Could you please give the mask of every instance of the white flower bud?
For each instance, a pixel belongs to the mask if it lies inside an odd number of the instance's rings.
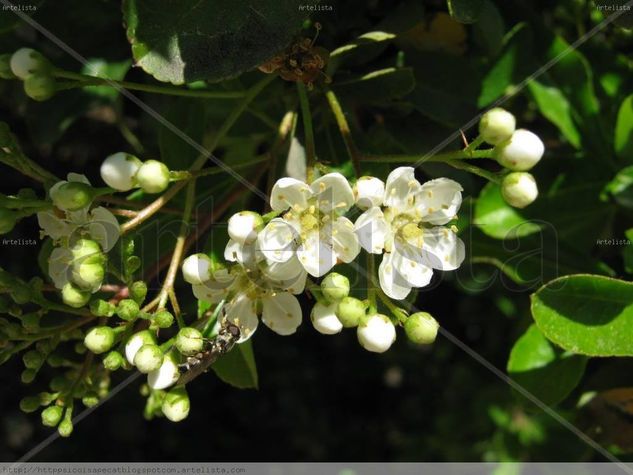
[[[343,275],[333,272],[325,277],[321,283],[321,290],[325,298],[330,302],[338,302],[349,295],[350,287],[349,279]]]
[[[518,208],[523,208],[535,201],[538,196],[538,190],[535,178],[530,173],[522,172],[514,172],[505,176],[501,185],[501,192],[504,199],[509,205]]]
[[[358,299],[353,297],[346,297],[337,303],[336,314],[339,319],[345,328],[351,328],[357,326],[366,313],[366,305]]]
[[[175,346],[183,355],[191,355],[199,352],[203,349],[204,341],[202,333],[197,329],[190,327],[181,328],[176,337]]]
[[[136,174],[136,181],[143,191],[150,194],[159,193],[165,190],[168,186],[170,178],[169,170],[164,163],[154,160],[148,160],[141,165]]]
[[[439,325],[437,321],[427,312],[419,312],[411,315],[408,318],[405,322],[404,327],[407,337],[413,342],[417,344],[430,344],[434,342],[437,336]]]
[[[384,352],[390,348],[396,338],[396,333],[394,325],[387,316],[380,314],[375,314],[364,317],[361,321],[357,329],[357,334],[359,342],[366,350],[373,352],[380,353]]]
[[[496,107],[486,112],[482,117],[479,124],[479,132],[484,141],[492,145],[496,145],[510,138],[515,131],[516,121],[514,115],[504,109]]]
[[[85,183],[76,181],[74,182],[60,182],[52,187],[49,192],[54,205],[59,209],[65,211],[76,211],[85,207],[89,206],[92,201],[94,196],[94,192],[91,186]]]
[[[105,159],[100,168],[100,174],[103,181],[110,187],[119,191],[127,191],[133,188],[135,184],[135,175],[143,164],[137,157],[127,153],[121,152],[109,156]]]
[[[169,354],[165,356],[161,365],[158,369],[151,371],[148,375],[147,381],[150,388],[157,390],[165,389],[176,383],[180,376],[176,355],[172,351]]]
[[[134,364],[134,359],[139,349],[143,346],[147,344],[155,344],[156,340],[155,336],[149,330],[145,330],[136,333],[129,338],[125,346],[125,354],[126,358],[130,364]]]
[[[39,52],[29,48],[22,48],[18,50],[11,56],[10,65],[12,72],[20,79],[24,80],[30,75],[38,73],[45,73],[49,71],[50,65],[45,57]]]
[[[178,422],[184,419],[188,416],[190,409],[190,401],[187,393],[183,385],[170,390],[165,396],[161,409],[166,418],[173,422]]]
[[[365,210],[375,206],[381,206],[383,201],[385,189],[385,185],[383,181],[377,178],[368,176],[363,176],[358,179],[353,189],[356,205],[361,209]]]
[[[498,162],[504,167],[514,171],[526,171],[535,166],[544,154],[544,144],[536,134],[524,129],[518,129],[512,134],[511,138],[499,144],[495,149],[495,155]]]
[[[164,359],[164,356],[161,350],[156,344],[151,343],[143,345],[139,348],[134,357],[134,364],[141,373],[149,373],[160,368]]]
[[[255,241],[258,233],[264,226],[264,222],[262,216],[257,213],[250,211],[243,211],[232,215],[228,222],[228,233],[231,238],[232,239],[240,244],[249,244]]]
[[[338,333],[342,330],[343,326],[335,313],[337,304],[333,303],[329,305],[325,305],[321,303],[317,302],[314,306],[311,312],[311,320],[314,327],[319,333],[330,335]]]
[[[109,351],[114,343],[115,337],[115,332],[111,327],[105,326],[99,326],[91,329],[86,335],[84,339],[84,344],[92,353],[99,354]]]
[[[183,278],[188,283],[196,285],[202,284],[211,279],[212,273],[213,262],[206,254],[198,253],[187,257],[183,262],[182,267]]]
[[[36,101],[45,101],[51,98],[57,90],[57,86],[54,77],[48,74],[32,74],[25,79],[23,85],[25,93],[27,96]]]

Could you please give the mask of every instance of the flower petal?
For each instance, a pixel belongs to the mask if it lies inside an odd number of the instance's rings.
[[[352,189],[347,179],[341,173],[329,173],[315,180],[311,185],[312,191],[317,197],[317,203],[320,210],[327,213],[332,211],[342,215],[354,205],[354,197]]]
[[[262,322],[272,330],[280,335],[290,335],[295,333],[302,320],[302,314],[300,305],[296,297],[287,292],[281,292],[270,294],[262,297],[263,310],[262,315]]]
[[[358,238],[355,232],[353,223],[348,219],[344,217],[338,217],[332,226],[332,240],[333,248],[337,258],[346,263],[352,262],[358,255],[360,251],[360,246]]]
[[[37,217],[39,225],[44,235],[48,235],[54,240],[58,240],[64,237],[69,237],[72,233],[74,227],[65,221],[59,218],[51,211],[46,211],[44,212],[38,212]]]
[[[410,211],[414,204],[415,194],[420,189],[420,184],[415,178],[413,167],[399,167],[392,171],[387,178],[385,189],[384,205],[395,209],[396,214]]]
[[[427,182],[422,185],[417,195],[416,202],[422,221],[437,225],[443,225],[454,219],[461,205],[463,188],[460,184],[453,180],[445,178],[439,178]]]
[[[411,285],[408,284],[398,272],[395,272],[393,264],[393,253],[385,253],[378,270],[380,286],[387,296],[396,300],[401,300],[407,297],[411,290]]]
[[[296,231],[294,227],[281,218],[274,218],[269,222],[259,234],[257,240],[257,250],[263,254],[269,262],[285,262],[294,256],[295,252],[295,239],[297,235]]]
[[[381,206],[383,202],[385,190],[385,185],[383,181],[377,178],[369,176],[363,176],[358,179],[354,187],[354,192],[356,204],[359,208],[364,210],[376,206]]]
[[[217,303],[224,299],[228,296],[230,284],[210,280],[200,284],[196,284],[192,285],[192,290],[196,299],[206,301],[212,303]]]
[[[287,290],[294,294],[299,294],[304,291],[307,278],[307,273],[295,255],[290,259],[283,263],[279,263],[271,262],[264,266],[262,271],[265,276],[274,283],[275,288]]]
[[[338,304],[337,302],[327,305],[317,302],[313,307],[310,318],[315,329],[322,334],[331,335],[341,332],[343,326],[335,313]]]
[[[71,172],[72,173],[68,173],[67,178],[68,182],[78,182],[83,183],[88,185],[92,185],[91,184],[85,175]]]
[[[107,252],[114,247],[120,236],[120,226],[115,216],[110,211],[103,207],[96,207],[90,213],[91,219],[87,226],[88,232],[93,239],[98,242],[103,250]]]
[[[378,207],[373,207],[364,212],[356,221],[354,225],[355,231],[358,237],[360,245],[369,253],[378,254],[382,253],[385,245],[385,241],[390,228],[384,217],[382,210]]]
[[[249,339],[255,331],[258,325],[259,320],[255,312],[255,302],[249,298],[244,294],[238,294],[235,298],[227,307],[226,319],[230,322],[239,327],[240,331],[240,337],[238,342],[241,343]]]
[[[55,247],[48,258],[48,273],[56,288],[62,289],[66,283],[70,280],[73,257],[72,252],[67,247]]]
[[[297,249],[297,256],[302,265],[309,274],[315,277],[320,277],[327,273],[336,263],[336,256],[331,246],[323,241],[321,237],[326,238],[326,236],[320,236],[318,230],[310,233],[307,237]]]
[[[296,179],[288,177],[285,177],[278,180],[273,187],[271,193],[270,202],[272,210],[277,211],[283,211],[289,208],[304,210],[307,206],[307,201],[312,195],[311,188],[305,183]]]
[[[246,267],[252,268],[257,263],[256,253],[257,249],[255,243],[242,244],[230,238],[225,248],[224,255],[225,260],[232,262],[237,262]]]
[[[398,243],[392,253],[392,265],[395,270],[407,283],[413,287],[423,287],[429,284],[432,278],[433,273],[432,269],[423,263],[421,250],[413,247],[406,243],[402,244],[398,239]]]
[[[454,232],[447,228],[443,227],[435,227],[424,231],[423,238],[422,257],[423,261],[426,265],[435,269],[444,270],[455,270],[460,266],[465,257],[465,246],[463,242]]]

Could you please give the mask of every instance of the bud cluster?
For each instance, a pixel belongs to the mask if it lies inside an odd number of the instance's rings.
[[[162,162],[155,160],[148,160],[144,162],[132,155],[124,152],[119,152],[107,157],[102,164],[100,170],[102,180],[110,187],[118,191],[126,192],[136,187],[141,188],[144,192],[150,194],[161,193],[168,187],[170,180],[170,172],[167,166]]]
[[[0,54],[0,78],[5,79],[18,79],[23,81],[24,90],[27,96],[36,101],[44,101],[49,99],[57,92],[57,85],[54,77],[52,73],[53,68],[49,61],[39,52],[30,48],[22,48],[11,54]]]

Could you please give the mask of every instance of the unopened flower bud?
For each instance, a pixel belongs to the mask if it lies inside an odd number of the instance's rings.
[[[516,121],[514,115],[504,109],[497,107],[486,112],[482,117],[479,124],[479,132],[484,141],[492,145],[496,145],[510,138],[515,131]]]
[[[131,321],[137,318],[140,310],[138,303],[131,299],[122,299],[118,304],[116,312],[118,317],[126,321]]]
[[[136,181],[143,191],[150,194],[159,193],[165,190],[168,186],[170,178],[169,168],[164,163],[154,160],[148,160],[141,165],[136,174]]]
[[[128,191],[136,185],[135,177],[138,171],[143,164],[138,158],[130,154],[122,152],[119,152],[107,157],[102,164],[100,168],[100,174],[103,181],[110,187],[118,191]]]
[[[350,289],[350,284],[348,278],[338,273],[332,272],[325,277],[321,283],[321,289],[324,296],[329,302],[337,302],[348,296]]]
[[[85,336],[84,341],[85,346],[92,352],[96,354],[101,354],[111,349],[115,340],[115,332],[111,327],[105,326],[99,326],[91,329]]]
[[[74,428],[73,426],[72,419],[70,418],[64,418],[59,424],[58,429],[58,433],[63,437],[69,437],[72,433]]]
[[[76,211],[90,205],[93,199],[94,194],[91,186],[85,183],[79,182],[68,182],[51,188],[50,193],[53,204],[58,208],[65,211]]]
[[[23,85],[25,93],[27,96],[36,101],[45,101],[51,98],[57,92],[57,85],[54,77],[48,74],[34,74],[27,77],[24,81]]]
[[[32,350],[25,353],[22,357],[23,362],[26,368],[33,369],[37,369],[41,367],[44,361],[45,357],[43,354],[36,350]]]
[[[130,297],[140,305],[144,300],[147,294],[148,287],[146,283],[142,281],[134,281],[130,286],[129,291]]]
[[[154,334],[147,330],[145,330],[136,333],[129,338],[126,344],[125,349],[125,354],[126,358],[130,364],[134,364],[134,359],[139,349],[143,346],[147,344],[156,344],[156,338]]]
[[[437,336],[439,325],[437,321],[427,312],[419,312],[413,314],[408,317],[404,324],[404,329],[407,336],[413,343],[420,344],[430,344],[434,342]]]
[[[345,328],[357,327],[361,319],[365,316],[366,308],[365,304],[361,301],[353,297],[344,297],[337,305],[335,314]]]
[[[96,406],[99,402],[99,397],[96,393],[92,392],[88,393],[82,397],[82,403],[87,407],[92,407]]]
[[[173,422],[178,422],[184,419],[188,416],[190,409],[190,401],[187,393],[184,387],[180,386],[170,390],[166,395],[162,405],[161,409],[166,418]]]
[[[380,314],[375,314],[363,317],[357,328],[357,334],[359,342],[366,350],[378,353],[383,353],[391,347],[396,338],[396,333],[394,325],[387,316]]]
[[[213,262],[206,254],[198,253],[187,257],[183,262],[182,267],[183,278],[187,282],[194,285],[203,283],[211,279],[211,274],[213,266]]]
[[[90,310],[93,315],[101,317],[110,317],[115,313],[116,307],[112,304],[102,299],[97,299],[90,302]]]
[[[147,373],[159,369],[163,361],[164,356],[160,348],[155,344],[145,344],[139,348],[134,357],[134,364],[141,373]]]
[[[180,376],[178,365],[177,356],[174,352],[171,352],[165,356],[161,365],[159,368],[149,373],[147,380],[149,387],[155,390],[165,389],[171,386],[177,382]]]
[[[168,328],[172,326],[174,322],[174,317],[168,310],[162,310],[153,315],[153,322],[160,328]]]
[[[535,201],[538,196],[538,190],[536,181],[530,173],[522,172],[514,172],[505,176],[501,184],[501,194],[505,201],[511,206],[518,208],[523,208]]]
[[[363,210],[382,205],[385,189],[383,181],[377,178],[369,176],[363,176],[358,179],[353,190],[357,207]]]
[[[15,79],[16,76],[11,69],[10,62],[12,55],[7,53],[0,55],[0,78],[5,79]]]
[[[199,352],[203,349],[204,341],[202,333],[197,329],[190,327],[181,328],[176,337],[175,346],[183,355],[191,355]]]
[[[79,287],[84,290],[95,291],[100,287],[105,275],[105,267],[101,264],[88,264],[84,263],[84,264],[73,265],[72,269],[71,280]]]
[[[0,208],[0,234],[6,234],[12,231],[17,221],[17,214],[12,210],[4,208]]]
[[[24,412],[29,413],[36,411],[40,406],[40,399],[35,396],[29,396],[31,397],[26,397],[21,400],[19,404],[20,409]]]
[[[25,369],[21,374],[21,382],[25,384],[29,384],[34,381],[36,374],[37,376],[37,371],[32,369]]]
[[[39,73],[48,73],[50,70],[50,64],[46,58],[39,52],[29,48],[21,48],[12,55],[10,61],[10,66],[12,71],[15,76],[23,80],[27,79],[28,76]]]
[[[87,304],[90,299],[91,293],[88,291],[84,291],[74,284],[70,282],[67,282],[62,289],[62,299],[65,304],[69,306],[74,308],[78,308],[82,307]]]
[[[112,351],[107,354],[103,360],[103,365],[106,369],[111,371],[115,371],[121,367],[124,363],[124,359],[122,355],[117,351]]]
[[[514,171],[526,171],[531,169],[540,160],[544,153],[544,144],[536,134],[524,129],[517,129],[511,137],[511,138],[499,144],[495,149],[495,156],[500,165]]]
[[[336,315],[335,311],[338,303],[334,303],[327,305],[317,302],[313,307],[311,313],[311,321],[315,329],[320,333],[328,335],[332,335],[338,333],[342,330],[343,326],[341,322]]]
[[[63,407],[55,405],[48,407],[42,411],[41,415],[42,425],[49,427],[56,427],[60,422],[62,418],[63,414]]]
[[[105,264],[106,258],[99,245],[96,241],[83,238],[76,241],[74,245],[70,248],[73,258],[73,263],[98,264]]]
[[[249,211],[242,211],[231,216],[228,222],[228,234],[233,240],[241,244],[248,244],[254,242],[257,238],[258,233],[264,226],[264,222],[262,216],[255,212]]]

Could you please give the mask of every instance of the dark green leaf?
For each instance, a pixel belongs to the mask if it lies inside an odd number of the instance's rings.
[[[619,158],[628,162],[633,162],[633,95],[630,95],[624,100],[619,108],[615,132],[615,141],[614,145],[616,154]]]
[[[623,249],[624,266],[627,273],[633,274],[633,227],[625,232],[625,237],[627,241]]]
[[[233,350],[218,359],[211,367],[219,378],[223,381],[236,387],[241,389],[258,388],[258,375],[252,347],[251,340],[236,346]]]
[[[633,208],[633,166],[628,166],[618,172],[614,178],[605,186],[603,196],[607,195],[612,195],[613,197],[619,205],[629,208]]]
[[[463,23],[474,23],[479,19],[483,6],[483,0],[447,0],[450,15],[457,21]]]
[[[503,38],[505,31],[505,24],[503,18],[494,4],[491,0],[484,0],[479,19],[472,27],[473,34],[473,38],[488,55],[493,56],[497,54],[502,46]]]
[[[346,98],[352,99],[361,99],[367,103],[377,103],[404,96],[413,90],[415,86],[415,79],[411,68],[388,68],[382,70],[374,71],[366,74],[358,78],[336,84],[333,88],[337,93]]]

